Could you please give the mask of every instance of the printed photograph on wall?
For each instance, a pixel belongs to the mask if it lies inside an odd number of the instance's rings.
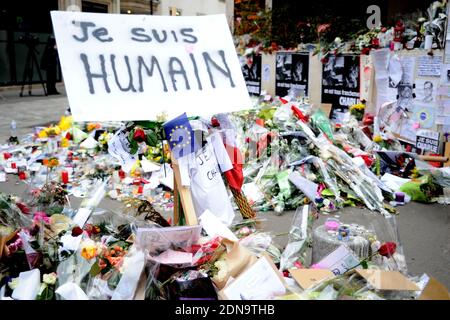
[[[308,94],[309,57],[309,53],[293,53],[283,52],[281,53],[277,53],[276,58],[276,77],[275,94],[280,97],[289,96],[296,97],[303,96]]]
[[[260,95],[261,89],[261,55],[252,55],[254,56],[247,57],[239,56],[242,72],[246,83],[247,89],[250,95]]]
[[[322,103],[332,103],[332,111],[330,117],[333,119],[340,119],[346,115],[350,106],[359,102],[360,93],[359,89],[360,83],[360,59],[358,55],[330,55],[325,63],[323,63],[322,80]]]

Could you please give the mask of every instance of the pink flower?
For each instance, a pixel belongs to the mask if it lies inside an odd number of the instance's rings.
[[[322,24],[318,26],[317,31],[318,33],[322,33],[327,31],[330,26],[330,24]]]
[[[51,223],[50,222],[50,218],[47,216],[45,212],[35,212],[34,218],[34,222],[39,223],[40,221],[44,221],[47,224]]]

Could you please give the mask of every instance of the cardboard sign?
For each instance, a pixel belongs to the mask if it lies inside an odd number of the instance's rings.
[[[424,130],[422,129],[417,131],[416,142],[416,147],[419,149],[424,150],[428,150],[434,153],[438,153],[439,149],[439,139],[440,133],[429,130]]]
[[[306,290],[319,283],[325,280],[336,277],[330,270],[326,269],[290,269],[289,271],[295,280],[302,288]]]
[[[398,271],[390,271],[367,269],[356,269],[355,271],[360,275],[371,285],[376,289],[381,290],[392,290],[403,291],[401,290],[410,291],[419,291],[420,289],[417,285],[404,276]]]
[[[173,17],[175,16],[125,15],[53,11],[51,15],[63,74],[71,110],[76,121],[114,121],[154,119],[164,111],[170,119],[186,111],[190,115],[206,116],[224,112],[229,112],[250,108],[251,104],[229,29],[224,15]]]

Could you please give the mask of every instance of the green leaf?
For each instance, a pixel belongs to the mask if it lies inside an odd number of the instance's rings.
[[[138,150],[138,145],[136,141],[132,140],[131,139],[130,146],[130,154],[136,154],[136,153]]]
[[[364,261],[361,261],[361,265],[363,268],[364,269],[368,269],[368,264],[366,260],[362,260]]]
[[[158,139],[157,135],[153,132],[151,132],[146,135],[147,144],[150,146],[155,147],[158,145]]]
[[[144,129],[153,129],[157,128],[158,124],[158,122],[154,121],[134,121],[134,124],[143,128]]]
[[[99,265],[99,261],[98,258],[92,266],[90,270],[90,274],[93,278],[94,277],[99,274],[101,270]]]
[[[324,189],[321,193],[322,196],[328,196],[333,197],[334,195],[334,193],[329,189]]]

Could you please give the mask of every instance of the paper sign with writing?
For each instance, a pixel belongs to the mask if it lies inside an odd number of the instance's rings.
[[[174,117],[185,111],[190,115],[208,116],[216,113],[236,111],[251,107],[251,103],[245,84],[230,32],[224,15],[181,17],[137,15],[122,15],[53,11],[51,13],[60,60],[70,105],[75,121],[111,121],[155,119],[158,115],[164,112],[170,117]]]
[[[434,131],[421,129],[417,131],[416,143],[416,147],[422,150],[428,150],[433,152],[434,153],[438,153],[439,147],[439,141],[440,133]]]

